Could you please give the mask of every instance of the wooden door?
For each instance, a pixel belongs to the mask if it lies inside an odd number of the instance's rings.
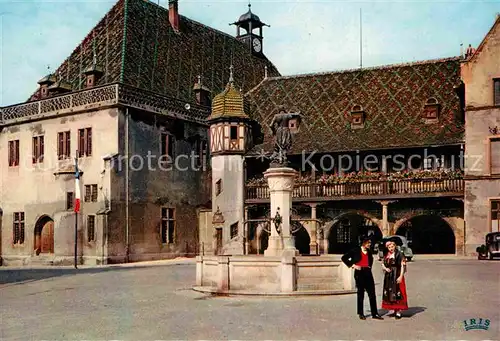
[[[54,233],[53,229],[54,227],[54,223],[55,222],[51,221],[45,224],[42,229],[41,238],[41,252],[44,253],[53,253],[54,251]]]
[[[216,230],[216,255],[218,255],[221,253],[222,249],[222,228],[221,230],[220,228]]]

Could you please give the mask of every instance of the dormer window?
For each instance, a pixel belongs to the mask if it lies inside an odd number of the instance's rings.
[[[354,105],[350,113],[351,117],[351,127],[352,129],[356,129],[363,128],[365,122],[366,114],[361,105]]]
[[[297,133],[299,125],[296,118],[289,120],[289,128],[292,133]]]
[[[438,121],[439,119],[439,112],[440,106],[437,100],[438,99],[436,99],[432,97],[427,100],[424,106],[424,110],[423,117],[425,121],[425,123],[434,123]]]

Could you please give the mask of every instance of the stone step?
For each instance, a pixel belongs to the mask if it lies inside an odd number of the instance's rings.
[[[343,283],[339,282],[335,280],[328,280],[323,277],[310,277],[308,278],[298,280],[297,287],[298,290],[338,290],[343,288]]]
[[[299,284],[297,285],[297,289],[298,291],[319,290],[339,290],[343,289],[343,286],[337,283],[309,283],[305,284]]]
[[[42,266],[46,266],[53,265],[54,263],[54,256],[33,256],[32,258],[31,256],[30,263],[31,265]]]

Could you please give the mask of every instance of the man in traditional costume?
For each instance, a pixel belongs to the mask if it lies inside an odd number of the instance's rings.
[[[364,314],[364,295],[365,289],[368,294],[372,317],[373,319],[384,320],[378,313],[376,301],[374,278],[372,272],[373,260],[373,256],[370,250],[371,244],[371,239],[367,236],[361,237],[361,247],[356,247],[341,257],[341,261],[348,267],[354,269],[354,277],[357,289],[357,314],[361,320],[365,320],[366,318]]]

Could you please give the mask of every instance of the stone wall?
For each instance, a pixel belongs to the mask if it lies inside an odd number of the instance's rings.
[[[126,111],[120,111],[120,154],[123,158],[120,169],[115,169],[113,196],[117,199],[110,215],[110,228],[114,233],[109,250],[110,258],[117,262],[127,256],[126,240],[128,235],[128,261],[137,261],[168,258],[179,256],[194,256],[198,251],[198,208],[209,202],[210,180],[208,169],[193,169],[189,159],[178,157],[182,155],[190,155],[193,150],[192,137],[197,135],[206,140],[207,128],[180,122],[155,122],[153,117],[149,117],[147,113],[129,110],[128,132],[129,144],[129,223],[127,228],[125,216],[126,209],[125,178],[126,163],[125,158],[125,129]],[[160,126],[166,126],[168,131],[175,135],[175,154],[177,163],[166,165],[159,165],[161,133]],[[162,244],[161,235],[161,207],[175,208],[175,242],[171,244]]]

